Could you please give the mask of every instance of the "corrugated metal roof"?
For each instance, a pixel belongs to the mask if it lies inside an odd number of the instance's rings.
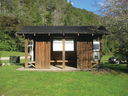
[[[77,33],[82,34],[106,34],[110,33],[106,30],[106,28],[102,26],[99,27],[95,26],[24,26],[24,27],[20,29],[17,33],[18,34],[79,34]]]

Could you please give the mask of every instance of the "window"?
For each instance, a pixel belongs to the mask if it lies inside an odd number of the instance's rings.
[[[62,41],[62,39],[53,39],[53,51],[62,51],[62,46],[63,48],[62,44],[63,46]],[[65,39],[65,51],[74,51],[74,40],[72,39]]]

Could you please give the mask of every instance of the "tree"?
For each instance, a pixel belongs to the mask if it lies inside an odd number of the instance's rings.
[[[128,47],[128,0],[103,0],[102,4],[99,4],[98,6],[100,10],[99,11],[102,19],[100,19],[101,21],[102,26],[104,23],[104,27],[105,25],[111,33],[111,38],[112,36],[113,40],[117,40],[118,41],[120,46],[118,46],[120,50],[121,48],[122,52],[119,53],[121,56],[128,60],[127,55],[128,57],[128,51],[127,53]]]

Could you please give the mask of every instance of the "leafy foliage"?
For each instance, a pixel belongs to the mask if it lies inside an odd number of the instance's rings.
[[[0,65],[2,63],[1,59],[0,60]],[[1,58],[1,53],[0,54],[0,58]]]
[[[0,35],[1,33],[0,38],[0,50],[11,51],[22,51],[23,53],[24,49],[24,40],[22,38],[16,37],[16,36],[12,38],[12,37],[7,34],[6,34],[2,31],[0,31]]]
[[[6,35],[1,32],[0,32],[2,35],[0,37],[0,50],[14,51],[16,51],[16,44],[15,40],[14,40],[8,35]]]
[[[8,35],[14,37],[14,34],[17,30],[16,29],[18,25],[18,20],[15,18],[10,17],[6,16],[2,16],[4,17],[1,17],[0,22],[1,27],[0,25],[0,27],[1,31],[2,29],[5,34],[10,34]]]
[[[103,50],[102,50],[104,55],[110,55],[114,54],[117,50],[118,46],[120,46],[119,42],[111,37],[111,35],[107,35],[109,36],[103,36]]]

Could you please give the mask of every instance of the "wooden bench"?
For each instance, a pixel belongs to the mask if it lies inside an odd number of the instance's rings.
[[[55,62],[63,62],[63,60],[50,60],[50,62],[54,63]],[[76,60],[65,60],[65,62],[76,62]]]
[[[54,63],[55,62],[63,62],[63,60],[51,60],[49,61]],[[65,60],[65,62],[77,62],[74,60]],[[27,63],[31,64],[29,65],[33,65],[34,62],[35,64],[35,61],[31,61]]]
[[[63,60],[50,60],[50,62],[54,63],[55,62],[63,62]],[[68,62],[68,60],[65,60],[65,62]]]
[[[50,60],[51,63],[62,63],[64,61],[62,60]],[[27,62],[32,66],[35,67],[35,65],[33,65],[37,62],[33,61],[29,61],[31,62]],[[68,62],[76,62],[76,60],[65,60],[66,64]]]
[[[30,61],[30,62],[28,62],[31,66],[35,67],[35,65],[34,65],[35,64],[35,61]],[[34,63],[34,64],[33,63]]]
[[[91,63],[95,63],[92,67],[92,68],[99,64],[99,62],[97,61],[91,61]]]

